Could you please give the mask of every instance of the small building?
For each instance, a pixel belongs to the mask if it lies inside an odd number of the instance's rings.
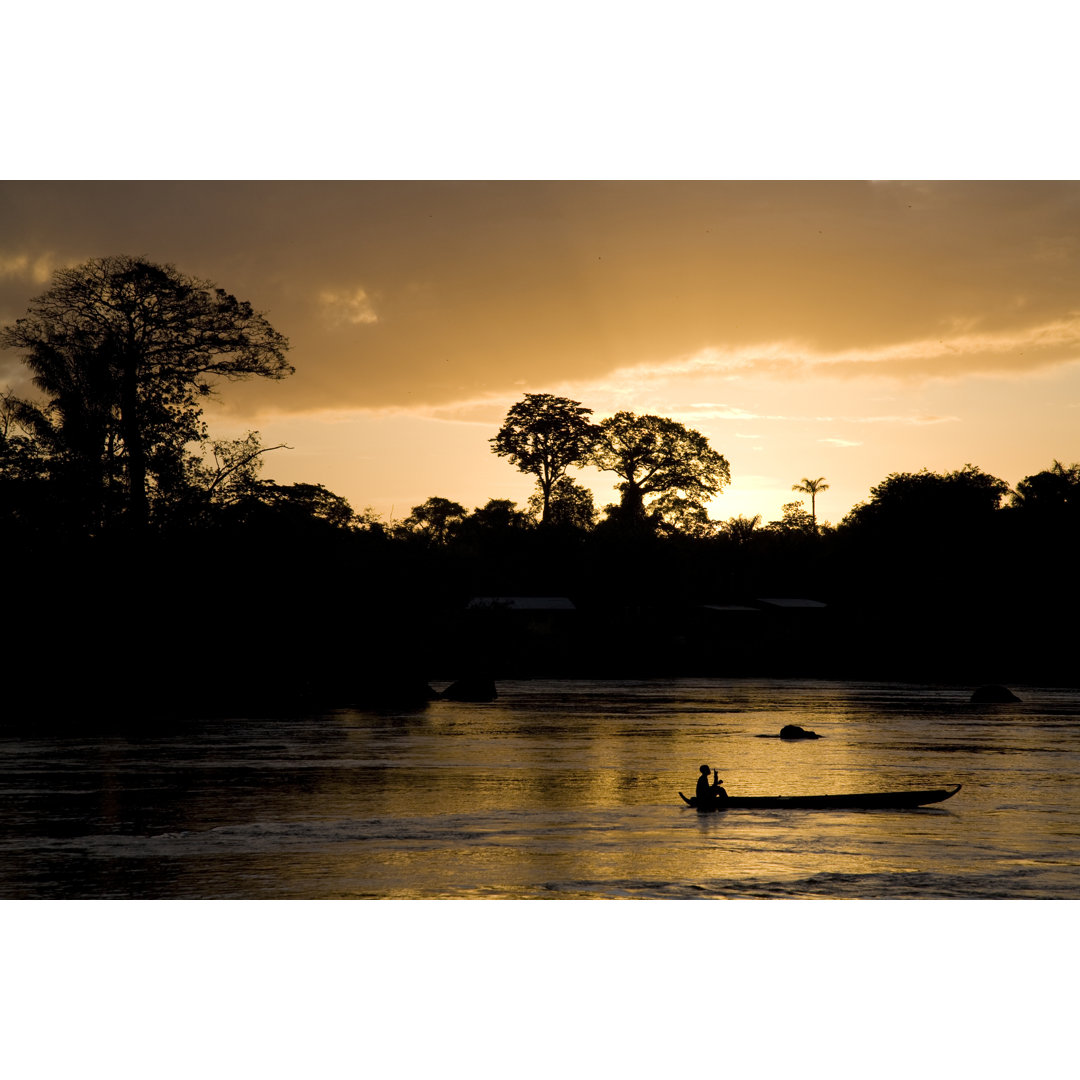
[[[576,611],[575,605],[566,597],[531,597],[512,596],[508,597],[473,597],[466,604],[466,610],[493,610],[531,612],[553,612]]]
[[[802,598],[759,598],[756,603],[763,606],[765,610],[806,611],[827,609],[827,605],[823,602]]]

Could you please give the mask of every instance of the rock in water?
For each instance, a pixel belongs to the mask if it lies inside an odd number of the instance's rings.
[[[784,740],[811,739],[817,739],[821,737],[815,732],[806,730],[797,725],[785,725],[780,732],[779,737]]]

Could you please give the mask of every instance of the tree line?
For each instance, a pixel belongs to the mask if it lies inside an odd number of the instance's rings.
[[[594,423],[591,409],[569,398],[532,392],[513,405],[490,442],[492,451],[535,479],[536,489],[523,508],[498,497],[471,511],[452,499],[434,495],[397,522],[385,522],[370,510],[355,512],[346,500],[316,483],[279,485],[260,475],[267,454],[282,447],[264,446],[257,431],[234,440],[211,439],[201,408],[225,383],[250,378],[284,379],[295,370],[285,359],[290,344],[259,312],[213,284],[140,257],[111,256],[57,271],[50,289],[32,301],[25,316],[0,329],[0,347],[19,351],[39,394],[37,401],[0,394],[0,484],[4,530],[10,534],[65,531],[85,535],[197,525],[262,525],[289,522],[447,544],[455,537],[531,528],[638,533],[751,542],[761,531],[820,535],[815,499],[829,487],[825,477],[802,479],[792,490],[810,497],[785,504],[777,521],[739,515],[723,521],[710,518],[707,504],[731,482],[730,464],[700,433],[668,417],[624,411]],[[1078,466],[1054,462],[1050,468],[1021,480],[1015,489],[970,465],[951,473],[895,473],[883,481],[839,522],[840,531],[904,530],[911,521],[942,531],[961,527],[984,512],[1008,509],[1036,522],[1074,520],[1078,498]],[[588,466],[614,475],[620,500],[597,511],[591,491],[570,474]]]
[[[278,484],[261,476],[270,452],[256,431],[232,440],[213,439],[202,414],[206,401],[233,380],[288,377],[288,342],[260,312],[211,284],[141,258],[114,255],[60,271],[23,317],[0,331],[0,346],[20,352],[37,392],[35,397],[0,396],[0,535],[9,554],[8,617],[1,635],[12,670],[41,671],[56,694],[54,672],[64,672],[75,695],[109,672],[112,701],[122,691],[134,709],[150,687],[184,685],[186,694],[249,705],[255,691],[277,702],[342,701],[366,672],[420,672],[465,662],[478,648],[454,621],[472,596],[566,595],[589,626],[557,655],[508,635],[505,648],[531,671],[633,672],[910,672],[929,657],[1023,655],[1026,669],[1059,675],[1072,659],[1057,616],[1080,599],[1072,564],[1080,520],[1080,465],[1060,462],[1010,485],[970,464],[951,472],[892,472],[834,527],[818,522],[816,499],[829,488],[825,477],[804,477],[792,487],[796,495],[774,522],[755,517],[710,518],[709,504],[731,481],[730,465],[702,434],[670,418],[624,411],[596,422],[587,405],[550,394],[524,394],[490,438],[491,451],[536,481],[525,506],[497,497],[474,509],[434,495],[397,522],[361,511],[318,483]],[[812,597],[827,604],[835,629],[777,645],[689,626],[687,613],[707,606],[735,608],[768,597]],[[613,475],[619,500],[598,510],[576,471],[590,467]]]

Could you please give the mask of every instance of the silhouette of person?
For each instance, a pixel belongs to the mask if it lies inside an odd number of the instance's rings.
[[[696,794],[698,807],[713,806],[717,801],[727,799],[727,793],[721,786],[723,782],[719,780],[717,770],[712,770],[713,780],[712,784],[709,783],[710,767],[704,764],[699,769],[700,775],[697,781]]]

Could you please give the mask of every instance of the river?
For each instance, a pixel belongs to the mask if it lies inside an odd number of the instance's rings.
[[[0,897],[12,899],[635,898],[1080,898],[1080,691],[1018,686],[1019,705],[973,706],[965,689],[893,684],[685,679],[624,683],[542,680],[501,683],[495,703],[436,702],[408,713],[341,710],[311,717],[199,721],[146,731],[3,737],[0,741]],[[678,790],[691,794],[702,762],[715,766],[732,794],[830,793],[964,785],[948,803],[907,811],[740,811],[704,816],[681,805]],[[768,737],[792,722],[823,736],[795,743]]]

